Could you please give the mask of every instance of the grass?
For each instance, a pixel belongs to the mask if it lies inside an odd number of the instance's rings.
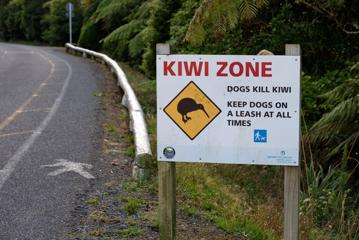
[[[102,236],[103,235],[103,231],[100,229],[94,229],[96,230],[92,230],[89,232],[89,236],[98,237]]]
[[[185,205],[181,205],[180,207],[181,211],[185,212],[186,213],[191,216],[196,216],[198,214],[197,210],[189,205],[183,204]]]
[[[91,228],[84,233],[72,233],[71,237],[75,238],[81,236],[87,239],[89,237],[97,237],[100,239],[133,239],[144,235],[146,233],[140,228],[150,222],[152,214],[151,208],[141,209],[145,204],[153,202],[144,199],[146,198],[141,194],[147,191],[147,185],[139,184],[133,179],[128,179],[120,184],[113,182],[109,182],[106,186],[109,192],[99,192],[94,196],[90,197],[85,203],[91,207],[86,221],[90,223]],[[111,202],[120,207],[112,210],[107,204]],[[126,192],[122,191],[114,194],[112,193],[114,189],[122,189]],[[127,213],[122,215],[120,214],[113,214],[115,211]],[[120,226],[122,229],[114,229],[113,226]],[[102,201],[99,200],[100,197]]]
[[[328,229],[333,231],[324,231],[314,228],[308,230],[308,239],[336,239],[340,238],[345,239],[359,239],[359,208],[358,210],[359,197],[351,194],[351,189],[347,188],[351,175],[351,173],[344,171],[338,167],[330,168],[325,171],[320,165],[315,166],[314,162],[310,161],[309,163],[304,165],[304,172],[302,176],[302,182],[304,186],[301,196],[301,200],[300,204],[301,208],[301,212],[311,220],[313,226],[314,224],[324,229]]]
[[[103,93],[99,92],[93,93],[93,95],[97,97],[102,97],[103,95]]]
[[[143,235],[143,231],[135,227],[132,226],[126,229],[117,230],[113,231],[113,233],[114,235],[130,237],[136,237],[141,236]]]
[[[128,146],[126,150],[126,156],[133,158],[135,157],[135,148],[132,144],[131,146]]]
[[[92,211],[89,215],[89,219],[93,221],[93,222],[100,223],[105,223],[109,221],[109,218],[107,214],[103,211],[99,210],[94,210],[96,211]]]
[[[117,132],[117,128],[114,124],[110,123],[105,123],[104,122],[103,127],[105,130],[106,131],[110,133],[115,133]]]
[[[204,164],[177,164],[177,182],[178,190],[183,197],[187,212],[194,213],[198,213],[202,215],[207,219],[213,222],[218,227],[228,232],[239,232],[251,239],[255,240],[266,239],[270,240],[281,239],[275,235],[273,230],[265,228],[253,220],[253,216],[256,212],[254,207],[249,204],[246,195],[242,193],[241,188],[237,185],[228,185],[224,179],[215,174],[211,170],[211,166]]]
[[[144,201],[142,199],[133,197],[124,197],[120,200],[125,204],[124,210],[125,210],[127,214],[131,215],[136,214],[137,210],[143,206],[144,205]]]
[[[93,205],[96,206],[100,205],[100,200],[96,197],[92,197],[88,199],[85,203],[89,205]]]

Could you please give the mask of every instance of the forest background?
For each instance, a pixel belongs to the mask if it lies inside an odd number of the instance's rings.
[[[117,60],[144,74],[142,84],[136,87],[146,114],[154,146],[155,140],[155,47],[156,43],[169,42],[172,52],[181,53],[226,54],[257,54],[262,48],[277,54],[283,54],[285,43],[299,43],[302,50],[302,174],[301,201],[302,239],[359,239],[358,165],[359,151],[359,0],[353,0],[189,0],[71,0],[75,7],[73,23],[74,38],[80,46],[107,53]],[[187,205],[187,211],[203,215],[221,228],[229,232],[245,232],[252,239],[278,239],[281,231],[281,215],[274,219],[281,212],[282,198],[282,170],[278,168],[237,166],[202,165],[197,171],[187,165],[179,167],[178,185]],[[63,46],[68,40],[68,22],[65,5],[69,0],[0,0],[0,41],[27,42]],[[227,183],[229,191],[222,193],[230,200],[239,191],[247,205],[237,214],[226,212],[219,205],[227,203],[214,193],[216,183]],[[198,181],[193,179],[193,175],[201,176]],[[201,189],[199,195],[193,193]],[[205,204],[208,199],[214,202]],[[239,202],[234,198],[234,205]]]

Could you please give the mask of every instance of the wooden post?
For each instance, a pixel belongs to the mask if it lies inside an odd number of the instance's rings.
[[[160,240],[175,240],[176,236],[176,181],[175,162],[163,162],[159,161],[158,164],[159,186],[159,216],[160,220],[159,225]],[[156,53],[165,55],[166,54],[170,54],[170,49],[169,44],[156,44]]]
[[[284,240],[299,240],[299,203],[300,181],[300,166],[290,166],[284,168]],[[300,56],[300,44],[285,44],[285,51],[286,55],[295,56]],[[300,152],[299,154],[299,162],[300,160]]]

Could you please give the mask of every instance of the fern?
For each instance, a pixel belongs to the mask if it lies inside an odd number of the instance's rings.
[[[325,146],[332,150],[325,150],[325,159],[327,160],[337,155],[342,152],[343,154],[343,161],[346,166],[346,162],[351,153],[351,149],[357,144],[359,135],[359,74],[357,77],[346,81],[331,91],[330,91],[322,96],[327,98],[325,104],[332,109],[331,111],[326,114],[316,123],[312,127],[308,137],[314,145],[319,146],[324,145],[320,148],[325,149]]]
[[[130,22],[121,26],[108,35],[107,37],[102,40],[105,45],[110,43],[117,42],[123,40],[128,40],[132,37],[137,33],[138,33],[140,29],[141,29],[145,22],[142,20],[134,20]]]
[[[139,4],[130,11],[126,17],[124,18],[127,23],[123,23],[104,38],[101,42],[103,42],[105,48],[115,53],[115,57],[117,57],[123,60],[128,60],[128,58],[139,58],[145,47],[145,44],[143,40],[144,33],[144,29],[148,20],[149,15],[149,11],[150,5],[148,1],[142,1],[142,4]]]
[[[340,85],[331,91],[321,96],[327,99],[325,103],[326,106],[329,107],[333,106],[339,103],[344,100],[352,97],[359,93],[359,79],[348,79],[344,84]]]
[[[142,2],[141,4],[136,11],[133,12],[129,17],[129,19],[133,20],[134,19],[148,19],[150,15],[151,1],[142,0]]]
[[[165,42],[170,38],[170,20],[173,14],[178,10],[179,6],[178,1],[174,0],[152,0],[150,6],[150,16],[148,20],[146,28],[144,30],[143,38],[146,43],[146,47],[144,53],[142,57],[142,63],[140,67],[144,72],[147,77],[154,78],[155,74],[155,65],[153,64],[156,60],[155,47],[156,43]]]
[[[143,52],[146,45],[145,46],[145,42],[143,38],[145,32],[143,31],[141,31],[129,41],[129,47],[128,45],[129,50],[129,54],[131,58],[136,59],[140,58]]]
[[[170,21],[171,25],[170,26],[170,34],[171,38],[169,42],[174,52],[178,51],[181,46],[182,44],[183,46],[183,40],[186,34],[190,21],[194,14],[196,9],[198,8],[200,3],[196,0],[185,0],[180,9],[174,14],[172,19]]]
[[[207,34],[211,33],[222,33],[230,29],[233,29],[237,24],[239,20],[246,21],[244,20],[249,20],[255,17],[259,9],[267,5],[269,1],[265,0],[204,0],[203,2],[196,11],[191,21],[186,34],[185,40],[190,42],[193,46],[199,46],[205,39]]]
[[[96,22],[103,21],[109,25],[112,21],[112,19],[122,19],[128,16],[134,8],[138,5],[140,1],[138,0],[103,0],[99,5],[95,13],[94,14],[94,21]]]
[[[354,126],[352,124],[358,117],[357,112],[359,109],[359,97],[354,97],[344,101],[340,103],[330,112],[324,115],[318,122],[314,124],[312,128],[313,132],[312,134],[312,138],[314,142],[327,142],[333,139],[333,136],[336,136],[349,130],[352,130]]]

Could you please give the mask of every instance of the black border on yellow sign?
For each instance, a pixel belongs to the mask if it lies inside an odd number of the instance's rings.
[[[167,104],[165,108],[163,108],[163,110],[166,114],[185,134],[190,140],[194,140],[211,122],[222,112],[220,108],[209,98],[195,82],[191,81],[172,99],[170,103]],[[169,114],[165,111],[168,106],[186,89],[192,82],[199,90],[204,96],[206,96],[209,101],[215,106],[216,106],[218,110],[219,108],[219,112],[214,116],[212,120],[207,123],[196,135],[192,138],[183,130]]]

